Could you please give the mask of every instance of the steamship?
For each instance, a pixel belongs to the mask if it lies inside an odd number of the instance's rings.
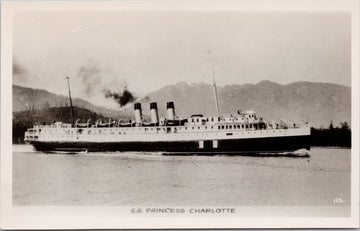
[[[25,132],[25,141],[31,143],[38,151],[49,152],[101,152],[105,151],[136,152],[160,152],[164,154],[230,154],[269,154],[291,152],[298,150],[310,150],[310,125],[306,123],[301,125],[282,122],[266,122],[252,110],[239,110],[235,113],[230,115],[220,115],[215,82],[214,91],[218,116],[206,116],[199,114],[181,118],[176,116],[174,102],[168,102],[166,106],[167,110],[164,117],[159,118],[157,105],[156,101],[150,103],[150,121],[144,121],[142,113],[141,103],[134,103],[134,119],[125,122],[110,120],[105,123],[101,121],[80,123],[80,120],[70,123],[56,122],[50,125],[44,125],[36,124]],[[69,80],[68,82],[70,103],[72,108]]]

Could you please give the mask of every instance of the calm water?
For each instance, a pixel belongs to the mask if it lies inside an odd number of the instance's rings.
[[[149,205],[203,205],[230,205],[234,206],[249,205],[334,205],[334,198],[341,198],[343,205],[350,205],[350,149],[311,148],[311,158],[267,157],[220,156],[163,156],[156,153],[98,153],[76,154],[47,154],[36,152],[29,145],[14,145],[13,161],[13,205]]]

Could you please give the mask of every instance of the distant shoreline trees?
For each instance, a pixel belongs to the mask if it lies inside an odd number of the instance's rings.
[[[351,130],[349,124],[346,122],[342,122],[340,123],[340,127],[334,127],[333,123],[331,120],[328,128],[311,128],[311,146],[324,146],[341,147],[345,147],[350,148],[351,146]]]

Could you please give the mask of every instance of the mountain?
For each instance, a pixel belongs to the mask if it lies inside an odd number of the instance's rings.
[[[313,127],[328,127],[332,119],[334,126],[336,126],[343,122],[351,123],[351,88],[340,85],[327,83],[305,82],[296,82],[284,85],[265,80],[255,84],[229,85],[222,87],[217,87],[220,109],[220,114],[234,114],[240,109],[244,110],[249,109],[255,110],[265,121],[280,120],[298,123],[303,123],[308,120]],[[149,118],[149,103],[154,101],[158,103],[159,112],[159,116],[165,115],[167,101],[174,101],[177,115],[182,116],[189,116],[193,114],[216,115],[213,85],[203,83],[197,83],[189,84],[185,82],[181,82],[173,85],[169,85],[149,94],[140,100],[142,104],[143,112],[145,118]],[[57,95],[44,90],[22,87],[13,85],[13,112],[33,109],[65,106],[67,101],[66,97],[61,95]],[[84,108],[107,117],[116,118],[133,116],[133,106],[124,107],[121,111],[112,110],[102,107],[96,106],[82,99],[73,99],[74,105]]]
[[[262,81],[256,84],[230,85],[222,87],[217,87],[220,109],[220,114],[234,114],[240,109],[244,110],[249,109],[256,110],[259,116],[263,117],[264,121],[281,120],[298,123],[303,123],[308,120],[313,127],[328,127],[332,119],[335,126],[343,122],[351,123],[351,87],[328,83],[304,82],[295,82],[287,85],[283,85],[269,81]],[[149,110],[148,104],[153,101],[158,102],[159,114],[164,115],[167,101],[174,101],[177,115],[182,116],[188,116],[192,114],[200,114],[212,115],[216,114],[213,85],[202,83],[189,84],[181,82],[176,84],[164,87],[156,91],[151,93],[141,100],[143,104],[143,110],[146,115]]]
[[[47,91],[46,90],[29,88],[16,85],[13,85],[13,112],[35,109],[35,110],[47,108],[52,107],[61,107],[68,106],[68,98],[62,95],[58,95]],[[78,107],[87,109],[93,112],[103,115],[107,117],[117,118],[122,117],[128,117],[132,115],[128,115],[118,111],[109,109],[104,107],[94,105],[87,101],[77,98],[73,98],[73,105]]]

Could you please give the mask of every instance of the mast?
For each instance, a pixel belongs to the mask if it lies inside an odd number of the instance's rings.
[[[66,78],[68,85],[69,95],[69,99],[70,103],[71,111],[72,125],[74,125],[74,115],[72,101],[70,87],[69,78],[67,75]]]
[[[220,116],[219,105],[217,91],[215,80],[215,73],[214,69],[212,70],[213,76],[213,81],[214,91],[215,103],[217,115]]]

